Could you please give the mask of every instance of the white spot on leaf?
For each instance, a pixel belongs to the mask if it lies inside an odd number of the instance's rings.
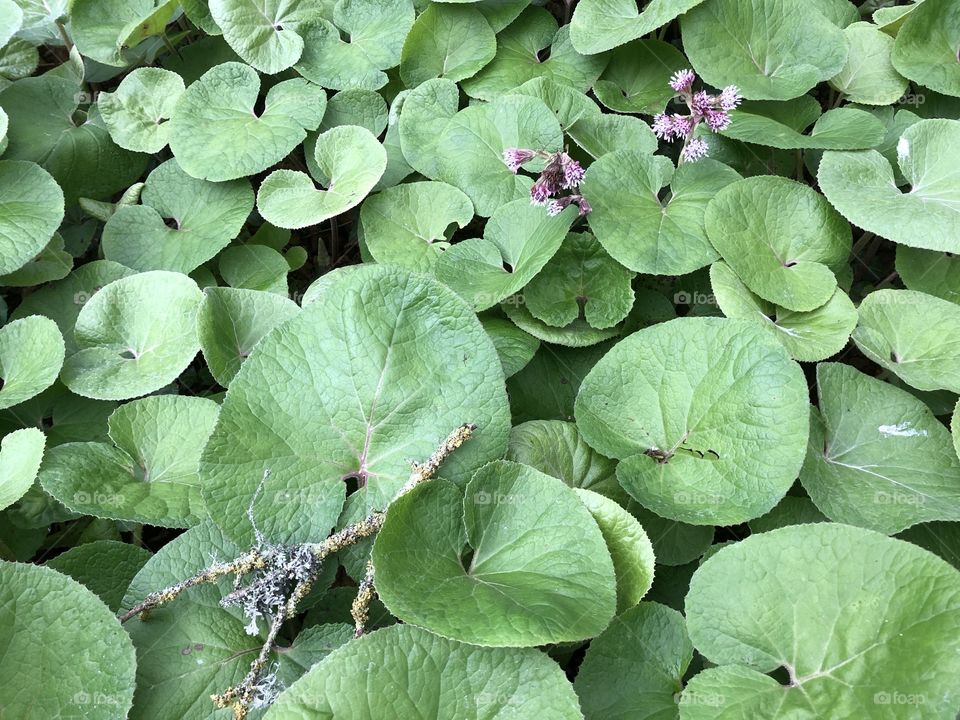
[[[923,436],[927,436],[927,431],[914,429],[910,422],[905,421],[895,425],[882,425],[878,427],[878,431],[885,436],[908,437]]]

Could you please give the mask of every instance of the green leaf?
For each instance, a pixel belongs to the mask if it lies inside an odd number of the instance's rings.
[[[960,42],[960,8],[948,0],[924,0],[906,19],[896,36],[892,57],[893,65],[902,75],[932,90],[952,96],[960,96],[960,62],[957,58],[957,49]]]
[[[693,525],[664,518],[648,510],[634,501],[629,501],[627,508],[641,524],[653,544],[655,558],[658,566],[681,566],[699,558],[710,548],[714,535],[714,527],[707,525]]]
[[[103,256],[138,271],[161,270],[188,273],[213,257],[238,235],[254,206],[254,195],[247,181],[243,179],[219,183],[194,178],[183,171],[175,159],[171,159],[155,168],[147,178],[140,196],[141,205],[123,205],[109,218],[103,231],[102,246]]]
[[[562,327],[554,327],[534,317],[524,303],[524,295],[518,294],[506,298],[501,307],[505,313],[519,328],[545,343],[577,348],[591,346],[619,335],[622,329],[620,325],[604,329],[593,328],[581,317]]]
[[[322,132],[339,125],[358,125],[370,131],[373,135],[378,136],[383,132],[387,125],[389,117],[387,104],[382,96],[376,91],[361,89],[350,89],[337,92],[329,101],[319,129]],[[308,162],[312,159],[312,149],[316,142],[316,136],[311,132],[304,147]]]
[[[276,170],[263,181],[258,192],[257,207],[263,217],[277,227],[295,229],[317,224],[329,218],[334,217],[359,204],[381,178],[386,167],[387,157],[385,149],[369,131],[357,126],[337,126],[318,136],[315,152],[315,159],[321,174],[318,179],[324,189],[317,189],[312,179],[305,173],[289,170]]]
[[[209,0],[209,11],[211,18],[223,32],[223,37],[232,49],[249,65],[264,74],[275,74],[293,66],[301,57],[305,42],[302,24],[320,17],[316,4],[302,0]]]
[[[585,54],[600,53],[639,38],[668,23],[702,2],[704,0],[652,0],[641,12],[634,0],[585,0],[576,6],[570,25],[571,40],[578,51]]]
[[[661,40],[645,39],[633,41],[618,48],[610,54],[608,65],[594,85],[594,92],[601,103],[615,112],[652,114],[664,111],[668,102],[675,94],[669,85],[670,78],[675,72],[689,67],[689,63],[681,52],[672,45]]]
[[[932,716],[946,717],[960,702],[954,678],[960,667],[953,640],[960,625],[960,612],[954,602],[960,588],[960,574],[943,560],[913,545],[863,529],[826,523],[793,526],[753,536],[720,550],[694,573],[686,603],[687,626],[694,645],[715,667],[703,671],[689,682],[679,703],[683,720],[746,717],[781,719],[803,717],[866,717],[893,720],[913,711],[914,705],[929,699]],[[792,681],[787,686],[764,674],[783,667]],[[730,583],[730,577],[750,577],[750,582]]]
[[[908,90],[909,81],[898,73],[891,60],[894,44],[894,39],[871,23],[857,22],[845,28],[844,33],[850,48],[846,65],[839,73],[830,79],[830,86],[846,95],[849,101],[871,105],[888,105],[896,102]]]
[[[13,717],[82,717],[94,720],[110,720],[125,716],[132,703],[136,662],[132,642],[112,613],[94,594],[72,579],[48,568],[26,564],[0,562],[0,623],[5,629],[4,645],[6,649],[0,667],[5,681],[0,689],[0,706]]]
[[[905,391],[863,374],[850,366],[826,362],[817,367],[820,413],[814,413],[806,461],[800,475],[801,482],[818,508],[830,519],[891,534],[918,523],[933,520],[960,520],[960,463],[947,430],[921,401]]]
[[[0,0],[0,48],[6,45],[20,29],[23,23],[23,12],[19,6],[12,0]]]
[[[808,431],[807,391],[802,372],[780,345],[759,328],[743,321],[712,318],[681,318],[641,330],[614,346],[583,380],[576,402],[577,425],[589,444],[604,455],[621,460],[617,470],[618,480],[635,499],[661,516],[690,523],[722,525],[743,522],[766,512],[787,492],[802,464]]]
[[[960,353],[956,350],[955,333],[960,331],[960,308],[954,303],[919,292],[907,290],[879,290],[868,295],[859,306],[859,323],[852,336],[857,346],[867,357],[898,376],[909,385],[924,391],[944,389],[960,393]]]
[[[956,303],[960,303],[960,259],[953,254],[913,248],[898,244],[896,252],[896,271],[908,289],[925,293]]]
[[[221,386],[228,387],[241,365],[259,341],[276,326],[298,314],[299,308],[294,302],[278,294],[247,289],[210,287],[204,290],[204,299],[198,314],[198,335],[204,358],[211,373]]]
[[[669,159],[630,149],[611,152],[590,165],[580,190],[594,208],[588,216],[589,228],[613,259],[630,269],[641,273],[679,275],[691,272],[717,259],[717,252],[708,240],[703,218],[708,202],[723,188],[740,179],[740,175],[730,168],[713,160],[682,164],[675,172]],[[660,200],[659,193],[670,183],[672,194],[666,202]]]
[[[45,317],[37,315],[12,321],[0,328],[0,384],[0,409],[12,407],[33,397],[52,385],[56,379],[64,360],[64,341],[56,323]]]
[[[560,247],[576,214],[576,209],[568,208],[558,215],[550,217],[543,207],[533,205],[522,198],[496,208],[485,227],[483,238],[464,240],[454,245],[441,254],[436,264],[437,277],[471,303],[477,311],[489,308],[522,288],[543,268]]]
[[[728,129],[722,132],[724,136],[751,143],[782,149],[816,149],[855,150],[875,147],[883,141],[885,134],[884,125],[869,113],[858,109],[845,107],[830,110],[819,117],[808,135],[801,132],[779,119],[739,110],[732,114],[732,122]],[[807,128],[805,123],[799,130]]]
[[[839,352],[845,347],[858,320],[857,310],[848,296],[839,287],[824,305],[809,312],[795,312],[781,308],[754,295],[726,263],[718,262],[710,267],[710,278],[716,301],[725,315],[730,318],[738,318],[751,321],[765,328],[781,343],[795,360],[813,362],[823,360]]]
[[[693,647],[688,636],[683,616],[675,610],[654,602],[644,602],[615,619],[604,633],[592,641],[578,672],[575,686],[586,720],[665,720],[678,717],[676,694],[683,688],[683,677],[693,658]]]
[[[258,113],[256,106],[261,84],[255,69],[241,63],[227,62],[211,69],[185,91],[177,103],[169,125],[170,148],[183,170],[195,178],[216,181],[232,180],[263,171],[280,161],[305,139],[307,130],[317,130],[327,103],[324,90],[299,78],[279,82],[267,92],[263,111]]]
[[[393,503],[372,550],[379,596],[389,610],[406,623],[422,626],[440,635],[480,645],[521,647],[585,639],[600,633],[613,617],[616,603],[614,567],[600,530],[587,508],[566,485],[529,467],[500,460],[481,467],[464,489],[441,479],[422,486]]]
[[[0,78],[11,80],[17,80],[32,75],[38,69],[40,57],[37,47],[18,37],[12,40],[5,46],[0,49]]]
[[[591,157],[597,159],[608,153],[624,147],[651,154],[657,149],[657,139],[648,125],[638,118],[630,116],[601,113],[591,113],[580,118],[568,130],[571,139]]]
[[[402,152],[406,160],[414,170],[429,178],[439,177],[439,160],[437,156],[437,147],[440,136],[449,121],[457,114],[459,101],[459,88],[454,82],[441,78],[426,81],[403,96],[398,123],[398,131]]]
[[[0,274],[8,274],[24,266],[47,246],[64,217],[64,195],[56,181],[41,167],[31,162],[4,160],[0,162]]]
[[[751,520],[749,525],[752,534],[757,534],[792,525],[824,522],[828,519],[809,498],[789,495],[781,500],[770,512],[758,518]]]
[[[840,72],[846,63],[848,50],[844,32],[817,10],[794,0],[708,0],[683,16],[681,22],[683,47],[693,67],[708,84],[718,88],[735,83],[745,98],[783,100],[797,97]]]
[[[509,148],[528,148],[555,152],[561,149],[563,137],[556,115],[541,101],[530,96],[504,95],[489,103],[470,106],[460,111],[447,122],[436,143],[436,178],[458,187],[470,197],[478,215],[489,217],[501,206],[513,200],[527,197],[533,180],[520,174],[514,175],[503,162],[502,153]],[[405,117],[401,114],[401,138],[403,143],[403,124]],[[419,170],[415,162],[410,164]]]
[[[406,87],[413,88],[429,79],[441,77],[458,82],[474,75],[494,58],[497,50],[497,37],[481,12],[472,6],[431,3],[417,18],[404,41],[400,62],[400,75]]]
[[[0,443],[0,509],[6,508],[21,498],[30,488],[37,476],[44,450],[46,439],[42,431],[36,428],[24,428],[5,435]]]
[[[199,349],[196,331],[196,314],[203,296],[194,281],[179,273],[152,271],[115,280],[92,296],[83,306],[77,319],[74,335],[79,350],[65,360],[61,379],[71,390],[81,396],[106,400],[122,400],[154,392],[178,377],[193,359]]]
[[[425,460],[451,431],[466,421],[480,426],[474,438],[444,464],[444,477],[465,478],[478,466],[504,452],[509,424],[501,364],[488,337],[467,304],[434,280],[388,266],[364,265],[326,274],[305,300],[303,310],[261,340],[231,382],[216,429],[206,449],[201,469],[205,500],[211,516],[231,537],[253,538],[245,513],[266,468],[272,472],[252,510],[265,537],[278,542],[318,541],[326,537],[341,511],[346,478],[360,478],[365,507],[384,507],[409,476],[411,459]],[[296,371],[288,363],[292,352],[299,358]],[[296,502],[276,502],[285,493]]]
[[[511,321],[497,317],[482,317],[481,321],[485,330],[493,342],[507,378],[515,374],[528,364],[540,346],[540,341],[517,327]]]
[[[71,577],[85,586],[97,595],[112,612],[118,612],[126,588],[147,561],[151,558],[152,554],[149,550],[135,545],[109,540],[101,540],[76,546],[46,562],[46,566]]]
[[[52,239],[37,255],[16,271],[0,276],[0,286],[17,287],[28,287],[62,279],[68,275],[73,267],[73,257],[64,250],[65,245],[63,237],[59,233],[55,233]]]
[[[247,623],[236,608],[223,609],[218,602],[232,590],[232,579],[226,578],[216,584],[196,586],[184,592],[171,606],[154,609],[146,621],[130,620],[125,626],[137,649],[137,694],[130,720],[150,720],[168,715],[187,720],[202,720],[217,715],[209,696],[240,682],[250,669],[250,663],[265,641],[267,633],[263,623],[249,635],[246,630]],[[224,537],[212,523],[204,522],[171,541],[149,560],[127,589],[121,608],[131,608],[149,594],[174,584],[209,566],[213,557],[224,560],[237,556],[241,550]],[[284,641],[284,648],[268,655],[269,666],[276,669],[279,687],[289,686],[309,668],[351,637],[353,629],[345,625],[329,625],[310,628],[299,633],[291,645]]]
[[[759,176],[741,180],[720,190],[707,206],[704,221],[710,240],[730,267],[750,290],[765,300],[794,311],[806,312],[820,307],[834,295],[837,285],[836,277],[830,267],[846,263],[852,243],[850,227],[819,193],[799,182],[776,176]]]
[[[215,402],[198,397],[157,395],[124,404],[110,416],[109,429],[112,445],[104,443],[67,443],[53,448],[46,454],[39,478],[44,489],[69,508],[86,514],[168,527],[185,527],[198,523],[205,515],[197,474],[201,452],[216,423],[219,407]]]
[[[564,327],[578,318],[582,311],[587,322],[593,327],[600,329],[612,327],[626,318],[633,304],[634,296],[631,284],[634,274],[615,261],[589,233],[568,233],[560,248],[543,269],[523,290],[524,305],[535,318],[555,327]]]
[[[471,97],[490,100],[534,78],[546,77],[559,84],[570,86],[582,92],[589,90],[606,66],[609,58],[605,55],[583,55],[570,44],[570,26],[559,27],[552,15],[543,8],[531,6],[497,36],[496,57],[474,76],[462,83],[463,90]],[[549,56],[541,60],[541,54],[549,48]]]
[[[960,253],[960,218],[954,206],[960,201],[960,188],[954,178],[958,161],[956,148],[960,147],[960,122],[940,119],[918,121],[904,130],[897,144],[898,163],[911,189],[904,194],[896,185],[893,168],[878,151],[852,152],[828,152],[824,154],[818,173],[820,187],[830,202],[851,222],[864,229],[905,245],[927,249]]]
[[[256,290],[287,296],[288,292],[287,275],[290,271],[290,266],[284,255],[271,247],[255,244],[231,245],[218,255],[218,269],[225,282],[232,287]]]
[[[599,526],[614,564],[617,589],[617,615],[636,605],[651,587],[654,574],[654,552],[650,541],[639,522],[615,501],[595,492],[578,488],[574,491],[588,509]]]
[[[124,67],[132,58],[131,49],[148,36],[162,33],[167,22],[171,19],[177,4],[174,0],[72,0],[69,4],[70,28],[71,35],[82,55],[109,66]]]
[[[924,548],[943,558],[955,567],[960,567],[960,523],[942,522],[930,522],[916,525],[901,533],[897,537]]]
[[[400,265],[416,271],[429,272],[436,266],[445,248],[449,248],[448,229],[453,223],[462,228],[473,219],[473,206],[469,198],[459,189],[442,182],[412,182],[389,188],[368,198],[361,207],[359,231],[372,257],[378,262]]]
[[[164,69],[148,67],[135,69],[123,79],[114,92],[103,92],[98,97],[98,107],[113,140],[121,147],[129,150],[153,154],[161,151],[168,143],[169,120],[173,114],[175,105],[185,88],[183,79],[177,74]]]
[[[53,22],[67,15],[68,0],[15,0],[23,12],[23,23],[18,35],[35,44],[42,44],[59,36]]]
[[[572,688],[557,665],[546,655],[533,649],[476,647],[439,637],[416,627],[396,625],[370,634],[335,651],[278,698],[265,717],[271,720],[296,720],[300,718],[348,717],[352,720],[372,720],[383,717],[384,707],[395,717],[430,717],[439,720],[482,720],[506,713],[518,718],[544,717],[553,720],[578,720],[582,717]],[[378,672],[368,672],[375,665]]]

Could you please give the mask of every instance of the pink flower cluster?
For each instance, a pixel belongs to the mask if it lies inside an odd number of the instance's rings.
[[[511,148],[503,151],[503,161],[510,170],[516,174],[522,165],[536,158],[542,158],[547,162],[530,191],[531,204],[541,206],[546,205],[548,215],[557,215],[572,203],[577,206],[582,217],[593,209],[583,196],[575,192],[570,192],[564,195],[562,191],[573,191],[577,190],[584,177],[584,171],[580,163],[572,158],[564,151],[554,153],[538,150]]]
[[[730,112],[740,104],[742,98],[737,87],[733,85],[725,87],[719,95],[712,95],[702,90],[694,92],[692,87],[697,77],[692,70],[686,69],[674,73],[669,83],[671,88],[681,97],[687,106],[689,113],[685,115],[677,113],[660,113],[654,117],[652,128],[658,138],[669,141],[683,139],[685,143],[681,153],[682,160],[695,161],[707,155],[709,151],[707,143],[701,138],[692,137],[696,127],[702,122],[713,132],[724,131],[731,123]]]

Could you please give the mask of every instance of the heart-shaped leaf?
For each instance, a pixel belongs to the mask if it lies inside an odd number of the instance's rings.
[[[922,4],[918,3],[914,11],[910,13],[897,33],[892,56],[893,65],[900,73],[911,80],[935,91],[954,96],[960,96],[960,62],[957,55],[960,38],[960,8],[948,0],[923,0]]]
[[[668,23],[702,2],[704,0],[652,0],[641,12],[634,0],[585,0],[576,6],[570,25],[571,41],[579,52],[586,54],[600,53],[639,38]]]
[[[0,509],[6,508],[21,498],[30,488],[37,476],[44,450],[46,439],[42,431],[36,428],[23,428],[3,436],[0,446]]]
[[[0,274],[11,273],[24,266],[47,246],[64,217],[64,194],[56,182],[42,167],[30,162],[6,160],[0,162]]]
[[[406,86],[412,88],[429,79],[441,77],[457,82],[473,76],[493,59],[497,50],[497,39],[492,28],[479,10],[468,5],[462,5],[434,3],[429,5],[417,18],[405,39],[400,60],[400,75]]]
[[[175,106],[185,88],[183,79],[175,73],[159,68],[137,68],[125,77],[113,93],[105,92],[98,96],[98,107],[113,140],[122,148],[151,154],[160,152],[168,144],[169,122]]]
[[[7,323],[0,330],[0,385],[0,409],[14,406],[33,397],[52,385],[56,379],[64,360],[64,340],[55,322],[43,316],[30,316]]]
[[[907,90],[909,83],[894,67],[890,57],[894,47],[894,39],[871,23],[856,22],[843,30],[850,48],[846,65],[837,75],[830,79],[831,86],[846,95],[849,101],[871,105],[888,105],[896,102]]]
[[[210,19],[222,30],[224,38],[229,45],[244,61],[264,74],[275,74],[293,66],[300,58],[304,50],[305,41],[301,24],[321,17],[315,4],[304,0],[208,0]]]

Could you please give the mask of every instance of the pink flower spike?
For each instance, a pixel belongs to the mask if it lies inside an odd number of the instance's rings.
[[[676,114],[672,114],[671,119],[673,127],[673,135],[678,138],[687,138],[692,132],[696,123],[692,116],[687,116]]]
[[[706,124],[712,131],[717,132],[723,131],[729,126],[731,121],[730,117],[725,111],[712,109],[707,111],[706,116]]]
[[[701,138],[692,138],[687,144],[681,153],[682,158],[687,161],[694,162],[708,155],[709,151],[709,145]]]
[[[513,173],[517,173],[521,166],[536,156],[536,152],[526,149],[511,148],[503,151],[503,161]]]
[[[696,78],[695,73],[690,69],[686,69],[675,72],[672,76],[669,82],[671,88],[678,93],[684,94],[689,93]]]
[[[655,116],[652,125],[652,129],[657,138],[664,140],[671,140],[674,135],[674,124],[672,118],[665,113],[660,113]]]
[[[562,188],[567,189],[573,189],[578,187],[584,176],[584,171],[579,162],[571,158],[565,152],[560,155],[563,174]]]
[[[538,180],[530,189],[531,204],[539,206],[545,205],[552,194],[551,188],[549,187],[548,183]]]
[[[715,99],[705,91],[698,91],[693,97],[690,103],[691,110],[694,114],[702,116],[705,115],[707,110],[713,107]]]
[[[738,107],[742,100],[738,87],[734,85],[729,85],[723,89],[719,97],[719,101],[721,108],[725,111],[729,111]]]

